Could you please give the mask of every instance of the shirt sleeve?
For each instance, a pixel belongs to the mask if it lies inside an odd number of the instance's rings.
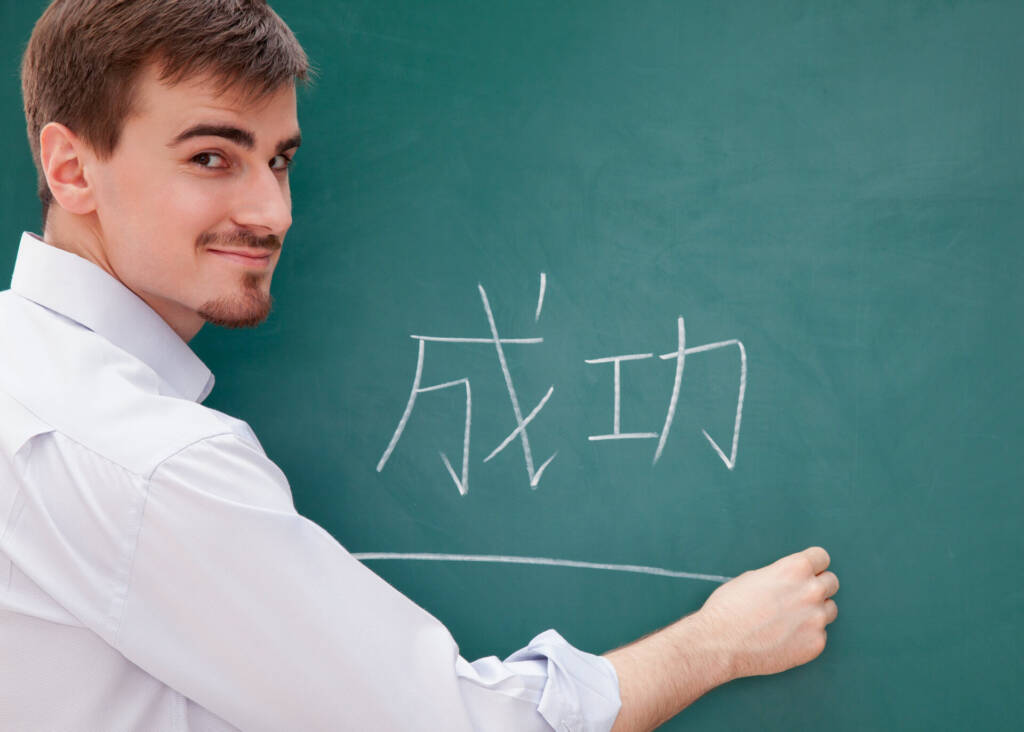
[[[110,642],[125,656],[147,672],[244,731],[302,729],[446,730],[587,731],[609,730],[619,710],[618,682],[610,662],[574,648],[552,630],[542,634],[503,662],[493,657],[470,663],[462,658],[446,627],[355,559],[319,525],[295,513],[285,475],[261,451],[233,434],[201,440],[166,460],[150,477],[140,517],[122,611]]]

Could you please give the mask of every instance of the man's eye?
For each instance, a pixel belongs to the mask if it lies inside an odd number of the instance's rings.
[[[203,167],[210,168],[220,168],[227,167],[226,162],[223,156],[219,154],[210,152],[204,152],[196,155],[192,158],[192,161]]]
[[[270,162],[270,167],[275,170],[281,171],[289,169],[293,163],[293,159],[283,154],[278,154]]]

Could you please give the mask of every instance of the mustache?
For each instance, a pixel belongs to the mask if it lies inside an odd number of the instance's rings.
[[[252,248],[265,249],[273,252],[281,248],[281,238],[275,235],[270,235],[263,237],[258,236],[248,231],[240,231],[230,234],[209,232],[205,232],[197,237],[196,243],[197,249],[214,245],[240,245]]]

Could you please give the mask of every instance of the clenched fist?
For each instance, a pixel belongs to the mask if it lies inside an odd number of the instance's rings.
[[[732,663],[731,676],[736,677],[776,673],[807,662],[818,656],[825,647],[827,625],[837,618],[837,605],[831,598],[840,587],[835,573],[827,571],[831,558],[823,548],[811,547],[801,552],[784,557],[763,568],[746,572],[716,589],[700,610],[709,633],[726,645]]]

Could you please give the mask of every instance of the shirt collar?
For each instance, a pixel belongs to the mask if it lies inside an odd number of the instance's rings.
[[[147,364],[182,397],[199,402],[203,401],[213,388],[214,376],[181,338],[151,307],[119,281],[97,265],[79,256],[50,245],[27,231],[22,236],[12,277],[11,290],[40,305],[76,321]]]

